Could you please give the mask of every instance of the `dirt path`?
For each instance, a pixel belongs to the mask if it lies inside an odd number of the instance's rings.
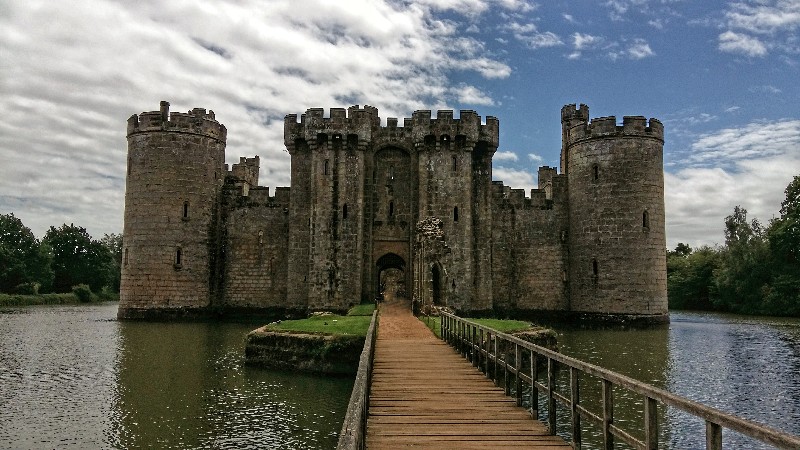
[[[409,299],[405,298],[393,298],[390,294],[386,294],[384,301],[379,305],[381,322],[378,328],[378,339],[405,340],[420,340],[437,339],[426,326],[411,313],[411,303]]]

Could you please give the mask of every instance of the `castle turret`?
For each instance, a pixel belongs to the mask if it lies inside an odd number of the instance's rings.
[[[171,310],[183,312],[210,306],[219,274],[214,271],[218,249],[218,198],[225,174],[224,161],[227,129],[215,120],[213,112],[198,107],[186,113],[169,113],[169,102],[161,102],[160,110],[131,116],[127,122],[128,156],[125,205],[122,276],[118,317],[123,318],[138,318],[159,315]]]
[[[569,273],[570,309],[579,312],[644,316],[656,320],[666,319],[667,310],[663,158],[664,127],[658,120],[641,117],[625,117],[620,127],[613,116],[588,120],[588,107],[568,105],[562,109],[563,148],[562,159],[563,169],[568,178],[569,212]]]

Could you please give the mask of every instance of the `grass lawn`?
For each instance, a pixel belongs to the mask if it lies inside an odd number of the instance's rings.
[[[533,328],[529,322],[514,320],[495,319],[485,318],[469,318],[468,320],[504,333],[511,333],[526,330]],[[433,330],[437,337],[441,338],[440,331],[440,326],[441,318],[437,316],[432,317],[419,317],[427,326]]]
[[[313,316],[306,319],[292,320],[288,320],[277,323],[270,324],[265,328],[269,330],[318,334],[332,334],[345,335],[366,336],[375,306],[372,304],[364,304],[353,307],[346,316],[335,315]]]
[[[5,306],[18,306],[41,305],[72,304],[77,304],[82,303],[74,293],[62,293],[58,294],[52,293],[50,294],[0,294],[0,307]],[[101,297],[93,294],[91,302],[104,301],[119,301],[119,294],[108,295]]]

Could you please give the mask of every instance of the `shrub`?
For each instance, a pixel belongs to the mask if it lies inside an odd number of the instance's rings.
[[[39,292],[40,283],[29,282],[28,283],[24,283],[16,286],[14,290],[16,294],[27,295],[37,295]]]
[[[79,284],[72,287],[73,294],[77,297],[79,301],[83,303],[89,303],[92,299],[92,293],[90,287],[86,284]]]

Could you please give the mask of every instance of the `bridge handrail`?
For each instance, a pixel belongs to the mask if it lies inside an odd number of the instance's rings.
[[[543,391],[548,399],[548,423],[551,434],[555,434],[555,401],[568,405],[572,413],[572,440],[575,448],[580,448],[580,417],[591,419],[602,427],[606,448],[613,448],[613,436],[618,437],[633,447],[650,450],[658,447],[656,401],[679,409],[706,421],[706,449],[722,450],[722,428],[730,429],[779,448],[800,449],[800,436],[795,436],[755,422],[735,416],[615,372],[568,356],[449,313],[441,312],[440,332],[442,339],[459,350],[478,367],[483,365],[488,378],[490,361],[494,361],[494,380],[499,383],[497,368],[500,363],[505,374],[515,375],[517,404],[521,405],[521,381],[525,382],[532,387],[530,396],[538,395],[538,391]],[[645,441],[641,441],[613,424],[613,394],[611,388],[616,385],[645,396]],[[580,405],[578,384],[579,371],[603,380],[603,416],[596,415]],[[570,390],[569,397],[557,393],[555,389],[555,361],[570,368]],[[537,355],[547,359],[547,385],[538,382],[538,368]],[[514,345],[513,366],[507,347],[504,356],[498,355],[497,338]],[[524,373],[521,366],[523,348],[530,353],[530,374]],[[532,401],[531,414],[538,419],[538,396],[536,401]],[[509,376],[503,375],[507,395],[510,391]],[[494,355],[490,351],[490,343],[494,335]]]
[[[359,361],[359,366],[343,424],[339,436],[337,450],[364,450],[366,445],[366,431],[372,370],[377,324],[378,310],[376,309],[373,313]]]

